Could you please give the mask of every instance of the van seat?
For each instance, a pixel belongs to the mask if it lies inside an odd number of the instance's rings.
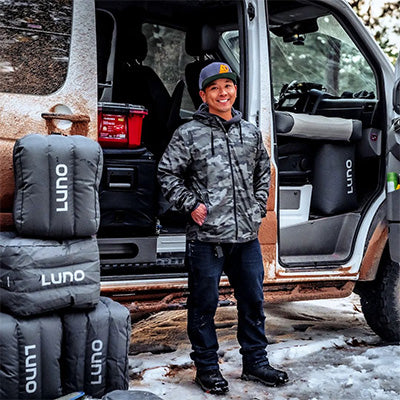
[[[144,117],[142,135],[144,143],[151,152],[160,158],[170,140],[173,132],[181,122],[179,115],[181,102],[183,93],[183,81],[179,84],[172,97],[169,95],[168,91],[160,78],[151,67],[142,64],[147,55],[147,40],[143,33],[137,28],[132,31],[124,38],[124,42],[119,44],[120,60],[119,70],[115,85],[113,97],[113,101],[118,102],[142,105],[148,110],[148,116]]]

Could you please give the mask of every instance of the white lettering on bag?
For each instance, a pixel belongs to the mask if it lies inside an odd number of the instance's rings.
[[[36,355],[34,352],[36,349],[36,345],[28,345],[24,347],[26,359],[25,357],[25,372],[26,380],[25,389],[27,393],[32,393],[36,392],[37,388],[37,384],[36,380],[37,374],[37,370]]]
[[[91,347],[93,352],[91,358],[91,375],[92,377],[91,384],[101,384],[102,382],[102,364],[101,359],[102,355],[103,343],[101,340],[94,340]]]
[[[85,278],[85,274],[83,270],[77,270],[73,272],[69,271],[65,271],[56,273],[44,274],[41,275],[41,280],[42,286],[55,285],[83,281]]]
[[[68,184],[67,186],[68,180],[67,176],[68,170],[67,166],[64,164],[58,164],[56,167],[56,173],[57,177],[56,184],[56,202],[61,203],[60,207],[56,207],[56,212],[63,212],[68,211]]]
[[[347,160],[346,161],[346,172],[347,190],[347,194],[352,194],[353,192],[353,173],[352,169],[353,165],[352,161],[349,159]]]

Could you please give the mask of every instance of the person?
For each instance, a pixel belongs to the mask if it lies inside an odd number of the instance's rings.
[[[243,362],[242,379],[259,381],[272,386],[283,384],[288,380],[287,374],[270,366],[266,353],[267,340],[265,335],[263,303],[263,284],[264,272],[260,245],[257,237],[261,218],[265,216],[270,180],[270,167],[268,154],[263,144],[261,133],[255,126],[242,119],[241,113],[232,107],[237,97],[236,75],[226,63],[214,62],[201,69],[199,80],[200,95],[203,102],[191,120],[177,129],[159,163],[158,176],[162,191],[167,200],[179,210],[190,215],[187,231],[187,257],[189,294],[187,303],[188,311],[187,331],[192,347],[191,357],[196,365],[196,381],[205,392],[220,394],[228,391],[228,383],[220,373],[218,361],[218,344],[214,319],[219,300],[218,286],[223,271],[227,276],[237,301],[238,321],[237,337]]]

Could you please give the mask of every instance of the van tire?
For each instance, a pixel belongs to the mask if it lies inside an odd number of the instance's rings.
[[[400,343],[400,267],[399,263],[391,261],[387,250],[385,251],[382,259],[376,279],[372,282],[359,282],[356,287],[356,292],[360,295],[362,311],[367,322],[371,329],[382,338],[386,342]]]

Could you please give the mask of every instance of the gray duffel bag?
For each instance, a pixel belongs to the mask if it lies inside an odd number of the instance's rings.
[[[96,399],[111,391],[128,389],[129,383],[128,366],[129,368],[128,355],[131,327],[130,314],[127,308],[109,298],[101,297],[99,303],[95,309],[89,312],[69,312],[62,316],[64,339],[64,355],[62,363],[63,391],[67,393],[82,391]]]
[[[14,224],[19,234],[23,236],[49,238],[65,238],[90,236],[96,233],[99,227],[100,217],[98,190],[102,172],[103,158],[101,149],[98,143],[86,137],[77,135],[72,136],[30,134],[16,141],[13,153],[14,175],[15,179]]]
[[[11,232],[0,232],[0,306],[17,316],[30,316],[69,307],[80,308],[92,308],[98,303],[100,295],[100,265],[97,241],[95,238],[65,240],[61,241],[23,238],[17,236]]]
[[[0,399],[36,399],[40,400],[56,398],[62,394],[60,363],[61,353],[62,329],[60,317],[55,315],[44,316],[39,318],[33,318],[19,319],[7,314],[0,312]]]

